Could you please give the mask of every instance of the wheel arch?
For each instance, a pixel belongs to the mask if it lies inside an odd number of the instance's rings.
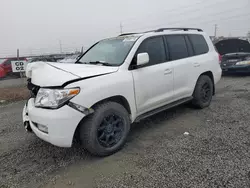
[[[95,109],[95,107],[102,103],[104,103],[108,101],[110,101],[115,102],[120,104],[126,109],[130,116],[131,116],[131,108],[128,101],[124,96],[120,95],[114,95],[116,96],[109,97],[101,100],[92,105],[91,108]],[[79,123],[76,128],[75,131],[73,139],[73,143],[79,143],[80,139],[79,138],[80,135],[79,134],[80,124],[85,120],[87,116],[85,116]]]
[[[116,102],[120,104],[126,109],[129,114],[131,114],[131,109],[128,101],[124,96],[120,95],[116,95],[116,96],[109,97],[101,100],[97,102],[94,105],[93,104],[91,108],[95,109],[96,106],[107,101],[109,101]]]

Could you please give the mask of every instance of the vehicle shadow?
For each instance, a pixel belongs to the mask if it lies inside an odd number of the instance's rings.
[[[131,126],[131,131],[128,140],[128,142],[133,142],[134,140],[138,135],[150,132],[154,132],[153,131],[163,127],[168,126],[167,123],[167,122],[179,117],[179,116],[183,115],[191,110],[193,110],[191,109],[189,104],[184,104],[179,106],[163,111],[158,113],[141,121],[137,123],[133,123]]]

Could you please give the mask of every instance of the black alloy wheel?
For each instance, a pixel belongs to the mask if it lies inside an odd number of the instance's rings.
[[[194,92],[193,93],[193,98],[192,103],[194,107],[199,108],[201,109],[209,106],[211,102],[213,96],[214,90],[213,92],[214,86],[214,84],[212,80],[209,76],[205,75],[201,75],[197,81]]]
[[[83,146],[87,151],[93,155],[100,156],[107,156],[112,154],[120,150],[125,145],[130,129],[130,119],[128,111],[124,107],[124,106],[116,102],[111,101],[107,101],[98,105],[94,107],[94,113],[83,119],[83,120],[80,124],[80,140]]]
[[[203,84],[201,88],[201,94],[200,92],[201,96],[201,99],[203,103],[205,103],[209,100],[210,100],[211,93],[211,89],[209,84],[207,82]]]
[[[97,130],[97,134],[98,142],[104,147],[108,148],[112,147],[118,143],[121,139],[123,134],[124,134],[124,121],[120,116],[113,114],[105,117],[104,117],[102,122]]]

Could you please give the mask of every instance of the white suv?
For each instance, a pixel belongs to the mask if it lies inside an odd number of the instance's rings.
[[[31,97],[27,102],[23,110],[23,121],[26,129],[33,132],[40,138],[54,145],[62,147],[71,147],[74,140],[79,140],[83,147],[93,154],[100,156],[107,156],[121,149],[125,142],[130,130],[130,124],[164,110],[183,103],[190,102],[196,107],[201,108],[208,107],[215,92],[215,85],[221,78],[221,70],[219,62],[219,57],[209,37],[201,29],[189,28],[165,28],[141,33],[123,34],[117,37],[102,40],[96,43],[77,60],[76,64],[66,64],[42,62],[27,65],[26,75],[28,79],[28,87],[31,91]]]

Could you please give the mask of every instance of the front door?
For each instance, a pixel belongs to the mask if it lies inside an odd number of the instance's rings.
[[[173,72],[172,63],[167,61],[166,52],[164,42],[162,36],[159,36],[150,38],[144,40],[138,49],[136,54],[146,52],[149,54],[149,63],[142,67],[132,70],[133,79],[134,79],[135,94],[137,109],[137,115],[139,115],[168,103],[172,101],[173,95]]]

